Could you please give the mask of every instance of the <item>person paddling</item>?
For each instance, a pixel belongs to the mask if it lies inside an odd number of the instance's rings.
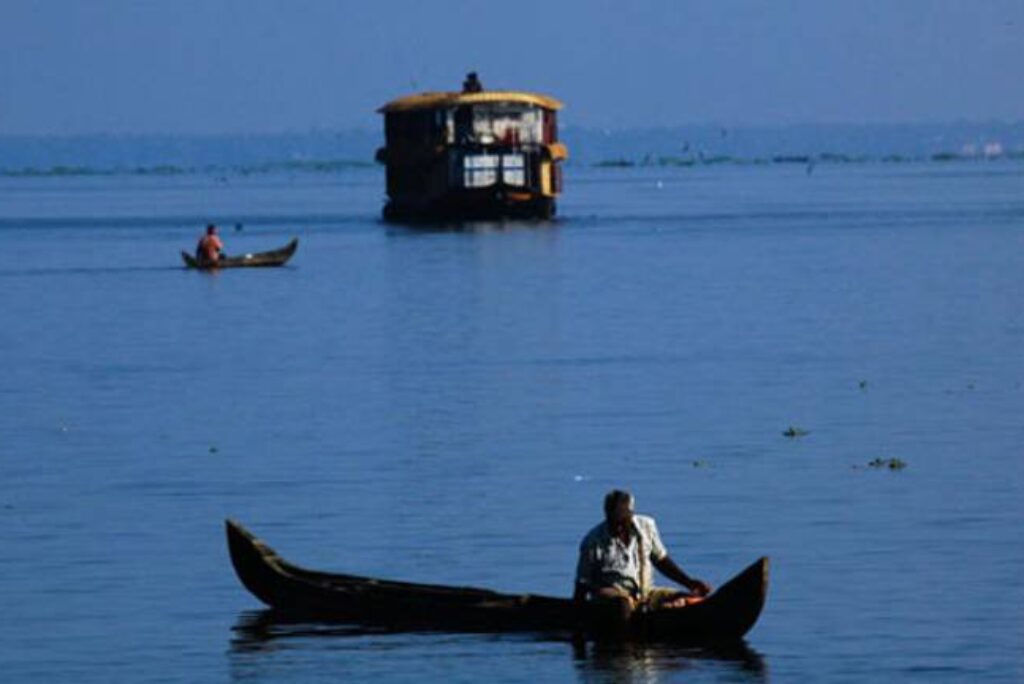
[[[627,621],[635,610],[678,608],[703,600],[713,589],[710,585],[685,573],[669,555],[662,542],[654,518],[634,514],[634,498],[628,491],[614,490],[606,495],[604,502],[605,520],[593,528],[581,541],[573,599],[579,604],[587,602],[604,603],[618,607],[623,621]],[[668,578],[686,587],[690,592],[652,586],[651,565]]]
[[[224,256],[223,252],[224,246],[218,234],[216,225],[212,224],[208,224],[206,228],[206,233],[200,239],[196,248],[196,260],[203,265],[215,264]]]

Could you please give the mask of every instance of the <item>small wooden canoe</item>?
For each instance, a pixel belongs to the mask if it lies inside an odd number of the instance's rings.
[[[738,640],[752,628],[764,606],[768,579],[768,558],[759,559],[700,603],[685,607],[635,613],[630,624],[624,627],[612,611],[603,606],[587,605],[580,609],[571,599],[531,595],[508,595],[484,589],[408,583],[307,570],[287,562],[238,523],[229,519],[226,524],[230,557],[241,583],[256,597],[282,615],[320,621],[382,626],[393,629],[481,632],[527,631],[611,635],[648,640],[693,643],[718,643]]]
[[[182,251],[181,255],[186,267],[202,270],[214,270],[226,268],[247,267],[274,267],[284,265],[293,255],[297,249],[298,239],[294,238],[285,246],[276,250],[259,253],[251,253],[235,256],[225,257],[214,263],[202,263],[189,253]]]

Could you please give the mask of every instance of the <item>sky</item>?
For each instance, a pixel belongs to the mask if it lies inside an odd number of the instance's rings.
[[[486,88],[536,90],[564,101],[563,124],[614,129],[696,124],[771,126],[808,123],[931,123],[957,121],[1024,121],[1024,0],[630,0],[522,0],[506,3],[460,0],[202,0],[0,0],[0,135],[275,133],[380,127],[376,108],[392,98],[417,91],[458,89],[467,70],[477,70]]]

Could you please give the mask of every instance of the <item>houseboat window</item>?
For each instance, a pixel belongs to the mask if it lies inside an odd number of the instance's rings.
[[[459,144],[470,142],[473,134],[473,115],[472,108],[468,106],[461,106],[455,109],[454,116],[454,126],[455,138]]]
[[[444,128],[442,135],[442,140],[449,145],[455,141],[455,128],[454,113],[450,110],[444,111],[444,120],[443,124]]]
[[[520,154],[512,154],[510,155],[502,155],[501,159],[502,167],[502,176],[503,182],[507,185],[523,186],[526,185],[525,168],[525,162],[524,155]]]
[[[521,119],[520,128],[520,138],[522,143],[529,144],[540,144],[543,139],[543,111],[537,108],[531,108],[525,111]]]
[[[539,144],[543,138],[543,123],[541,110],[533,107],[518,105],[501,105],[481,106],[473,107],[472,118],[472,134],[475,141],[484,144]]]
[[[433,134],[433,138],[442,143],[448,143],[450,140],[449,129],[448,112],[443,109],[434,110]]]
[[[471,188],[487,187],[496,184],[500,158],[498,155],[467,155],[464,159],[464,186]]]

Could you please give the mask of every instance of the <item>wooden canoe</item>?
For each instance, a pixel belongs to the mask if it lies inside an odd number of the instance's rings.
[[[308,570],[289,563],[238,523],[229,519],[226,524],[230,557],[241,583],[256,597],[282,615],[320,621],[380,626],[395,629],[483,632],[525,631],[612,635],[656,641],[711,643],[737,641],[753,627],[764,605],[768,579],[768,558],[761,558],[718,589],[704,601],[687,607],[635,613],[629,625],[624,627],[606,607],[589,605],[579,609],[571,599],[531,595],[508,595],[484,589],[410,583]]]
[[[293,255],[297,249],[298,239],[294,238],[285,246],[279,249],[260,253],[251,253],[235,256],[227,256],[214,263],[201,263],[192,254],[182,251],[181,255],[186,267],[202,270],[214,270],[226,268],[247,267],[274,267],[284,265]]]

